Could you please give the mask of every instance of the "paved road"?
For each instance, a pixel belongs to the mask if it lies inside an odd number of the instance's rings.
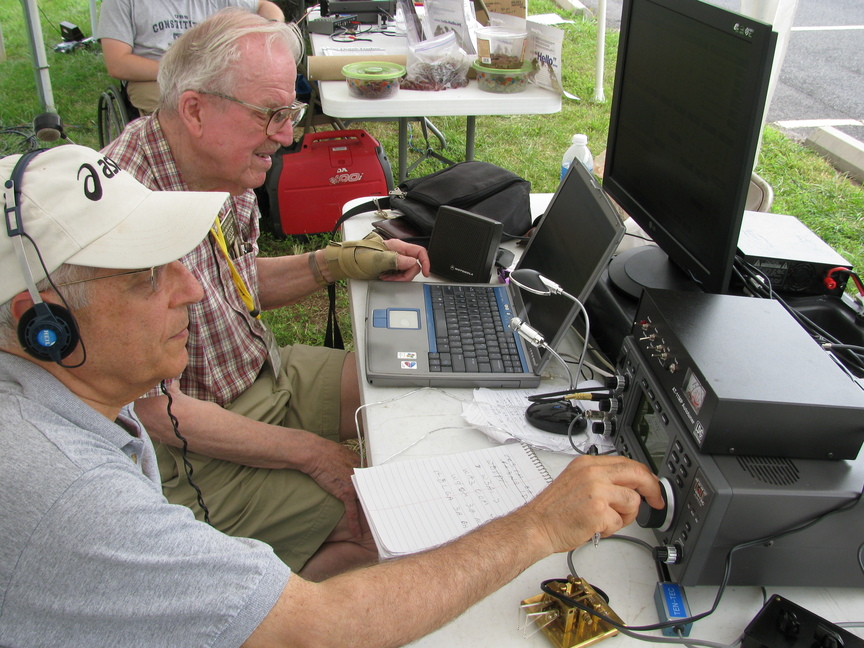
[[[860,141],[864,141],[864,2],[860,0],[800,0],[789,41],[786,57],[768,114],[768,121],[776,123],[792,137],[803,140],[816,125],[833,125]],[[607,0],[607,23],[610,29],[620,28],[621,0]],[[739,10],[740,0],[709,0],[712,4],[735,11]],[[582,4],[596,12],[597,0],[581,0]]]

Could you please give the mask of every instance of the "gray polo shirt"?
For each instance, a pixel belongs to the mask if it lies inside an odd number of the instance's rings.
[[[31,362],[0,352],[0,646],[125,646],[240,646],[273,607],[291,574],[267,545],[253,540],[231,538],[194,519],[189,509],[169,504],[162,496],[153,445],[130,409],[126,408],[116,422],[111,422],[74,396],[63,384]]]

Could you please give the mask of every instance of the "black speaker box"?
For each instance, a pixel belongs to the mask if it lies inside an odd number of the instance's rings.
[[[493,265],[501,239],[503,226],[500,222],[483,216],[450,206],[441,206],[438,211],[428,247],[431,266],[431,272],[454,281],[469,283],[489,283]]]

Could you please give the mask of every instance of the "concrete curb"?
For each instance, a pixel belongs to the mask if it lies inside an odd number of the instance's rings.
[[[566,11],[570,11],[576,14],[580,14],[585,18],[593,17],[592,11],[577,0],[554,0],[557,5],[562,9]]]
[[[806,139],[805,145],[830,161],[838,170],[847,174],[860,183],[864,183],[864,144],[839,130],[831,126],[815,128]]]

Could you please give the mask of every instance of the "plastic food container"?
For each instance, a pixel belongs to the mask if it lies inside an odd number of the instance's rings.
[[[481,65],[478,60],[473,63],[479,88],[484,91],[495,93],[518,93],[524,91],[528,84],[528,75],[533,65],[529,62],[523,64],[519,70],[491,68]]]
[[[401,78],[406,74],[406,67],[390,62],[360,62],[346,64],[342,69],[342,73],[346,80],[351,95],[358,98],[379,99],[390,97],[398,91]]]
[[[510,69],[518,69],[522,67],[524,62],[524,53],[527,40],[527,33],[500,26],[480,27],[476,32],[478,55],[478,59],[482,65],[493,68]]]

